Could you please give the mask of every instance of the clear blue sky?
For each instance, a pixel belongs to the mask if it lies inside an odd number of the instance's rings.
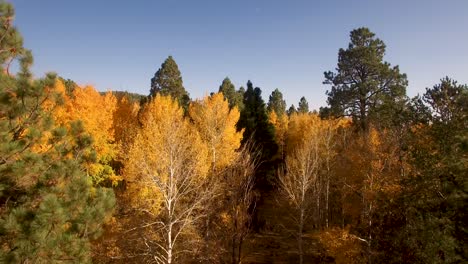
[[[324,71],[333,70],[336,66],[338,49],[348,47],[350,30],[363,26],[368,27],[388,45],[385,60],[394,65],[399,65],[402,72],[407,73],[409,81],[408,94],[412,96],[437,83],[439,79],[447,75],[463,83],[468,83],[468,0],[437,0],[340,1],[248,0],[145,0],[126,1],[82,0],[76,1],[54,0],[12,0],[16,10],[16,23],[25,38],[25,45],[32,50],[35,57],[34,72],[38,77],[49,71],[54,71],[81,84],[92,84],[102,91],[109,89],[148,94],[151,78],[168,55],[173,55],[183,75],[184,85],[192,97],[199,97],[217,90],[224,77],[229,76],[237,88],[250,80],[263,91],[263,98],[267,101],[272,90],[278,88],[283,92],[288,104],[296,104],[301,96],[306,97],[312,110],[326,104],[325,91],[330,88],[322,84]]]

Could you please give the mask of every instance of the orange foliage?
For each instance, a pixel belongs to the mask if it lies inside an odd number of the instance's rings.
[[[72,121],[80,120],[87,133],[91,134],[93,141],[92,147],[96,153],[96,162],[87,164],[88,173],[96,184],[100,183],[107,180],[115,184],[120,180],[111,167],[110,162],[116,157],[117,151],[114,135],[113,122],[113,116],[116,109],[116,99],[110,91],[103,95],[90,86],[82,87],[76,87],[71,96],[66,95],[64,85],[61,81],[57,81],[55,88],[54,86],[55,91],[61,94],[63,99],[63,105],[55,107],[52,110],[55,122],[59,125],[66,126]]]

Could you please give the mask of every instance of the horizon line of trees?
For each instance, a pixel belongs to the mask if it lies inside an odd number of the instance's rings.
[[[23,45],[22,37],[13,25],[14,9],[10,3],[0,2],[0,263],[129,263],[245,263],[251,260],[256,243],[277,243],[280,260],[296,263],[323,262],[346,263],[462,263],[467,260],[467,208],[468,88],[447,77],[421,95],[410,99],[406,94],[407,75],[384,60],[386,45],[366,27],[351,30],[349,46],[339,50],[336,70],[324,72],[324,84],[330,85],[326,107],[311,112],[305,97],[288,109],[279,88],[272,92],[266,104],[262,97],[262,91],[249,80],[245,87],[236,88],[226,76],[217,92],[193,101],[183,86],[182,76],[174,59],[170,55],[154,74],[147,97],[118,91],[102,93],[89,86],[83,87],[50,73],[41,79],[33,79],[30,70],[32,55]],[[272,234],[279,238],[262,241],[260,234]],[[12,62],[19,62],[18,72],[11,72]]]

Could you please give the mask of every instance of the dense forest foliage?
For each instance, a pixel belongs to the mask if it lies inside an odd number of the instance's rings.
[[[226,76],[217,91],[201,99],[191,99],[183,84],[182,75],[174,58],[169,56],[151,79],[148,96],[122,92],[99,92],[91,86],[82,86],[51,73],[39,79],[31,75],[32,53],[23,46],[23,39],[13,24],[14,10],[11,4],[0,1],[0,263],[339,263],[466,263],[468,259],[467,209],[468,87],[446,76],[422,95],[410,98],[406,95],[407,75],[384,60],[386,45],[367,28],[352,29],[348,46],[339,50],[336,70],[324,72],[324,84],[329,85],[327,105],[317,111],[311,110],[305,97],[288,109],[281,90],[275,89],[265,103],[261,89],[249,81],[237,89]],[[16,62],[18,70],[11,70]]]

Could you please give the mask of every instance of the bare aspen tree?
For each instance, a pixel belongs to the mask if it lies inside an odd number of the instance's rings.
[[[295,213],[290,216],[297,226],[297,236],[299,256],[299,263],[303,263],[303,238],[304,225],[306,221],[314,212],[313,208],[316,194],[316,185],[319,178],[319,173],[322,160],[320,149],[319,133],[316,131],[310,131],[312,132],[309,136],[304,138],[302,142],[293,152],[286,156],[286,166],[284,172],[280,170],[279,177],[279,186],[285,198],[293,208]]]
[[[229,242],[229,251],[232,264],[237,264],[242,262],[242,248],[244,240],[251,230],[252,217],[249,212],[249,208],[255,207],[255,195],[253,190],[254,184],[254,174],[259,162],[259,153],[249,141],[240,149],[236,158],[232,164],[223,172],[223,188],[226,193],[225,197],[226,201],[225,207],[230,220],[226,229],[226,238]]]
[[[197,133],[184,118],[182,109],[169,97],[158,96],[145,107],[141,120],[143,127],[137,136],[130,152],[130,158],[126,168],[130,182],[138,187],[136,208],[146,215],[145,222],[137,228],[150,228],[156,235],[143,237],[147,250],[143,253],[151,257],[152,262],[168,264],[175,263],[182,253],[187,253],[193,246],[183,245],[190,241],[189,231],[193,231],[195,225],[205,214],[204,206],[206,201],[212,197],[215,188],[206,182],[208,167],[206,146],[202,142]]]

